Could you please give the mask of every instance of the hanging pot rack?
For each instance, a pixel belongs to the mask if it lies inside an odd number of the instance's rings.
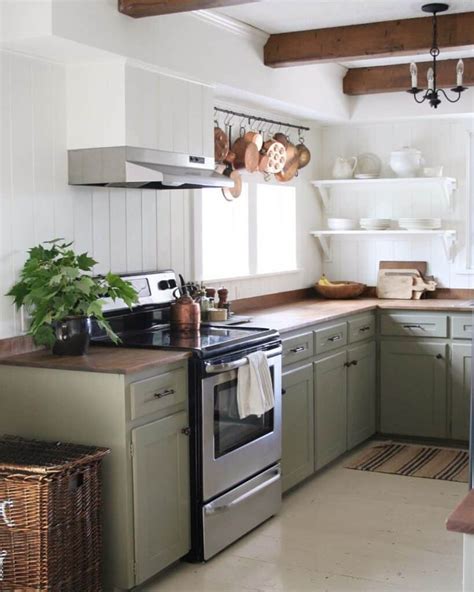
[[[276,125],[280,129],[293,129],[297,130],[300,136],[302,131],[310,131],[310,128],[305,126],[293,124],[245,113],[235,111],[218,107],[214,107],[215,114],[223,112],[227,117],[224,124],[229,124],[233,117],[240,118],[241,126],[245,119],[250,127],[254,123],[259,122],[267,124],[271,127]]]

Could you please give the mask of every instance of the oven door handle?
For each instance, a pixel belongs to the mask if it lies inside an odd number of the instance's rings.
[[[205,507],[205,514],[208,515],[227,511],[240,504],[247,500],[274,483],[281,478],[281,469],[277,468],[273,477],[272,477],[254,488],[238,497],[234,500],[227,504],[218,506],[214,506],[211,504]]]
[[[205,364],[205,370],[207,374],[215,374],[234,370],[239,368],[248,364],[248,359],[249,358],[245,357],[240,359],[225,363],[218,364],[214,364],[207,362]],[[282,353],[282,348],[281,346],[265,352],[266,357],[269,358]]]

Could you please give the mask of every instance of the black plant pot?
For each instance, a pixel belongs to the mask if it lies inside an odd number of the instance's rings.
[[[78,356],[87,353],[90,338],[91,324],[90,317],[67,317],[62,321],[58,321],[53,324],[56,340],[52,349],[52,353],[58,355],[69,355]]]

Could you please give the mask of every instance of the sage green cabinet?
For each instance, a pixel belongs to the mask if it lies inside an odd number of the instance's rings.
[[[376,347],[374,341],[348,348],[347,385],[347,446],[349,450],[361,443],[375,433],[376,413]]]
[[[148,579],[187,553],[190,548],[190,495],[189,472],[189,438],[186,434],[188,425],[187,412],[182,411],[132,430],[132,438],[133,454],[132,458],[135,536],[135,571],[137,584]]]
[[[312,365],[308,364],[302,367],[284,373],[282,377],[283,396],[282,403],[282,484],[283,492],[292,487],[313,473],[314,469],[314,431],[313,376]]]
[[[314,411],[315,421],[315,469],[318,470],[345,452],[347,445],[347,385],[346,368],[347,354],[344,350],[314,362],[315,407]]]
[[[458,440],[469,440],[470,408],[471,371],[472,351],[472,347],[470,343],[455,344],[452,344],[451,392],[451,438]]]
[[[389,340],[381,342],[381,433],[440,438],[447,437],[447,344],[409,338],[393,341]]]

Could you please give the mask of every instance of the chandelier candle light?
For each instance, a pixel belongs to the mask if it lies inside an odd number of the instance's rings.
[[[411,87],[407,92],[413,94],[415,101],[420,104],[428,100],[431,106],[436,109],[441,102],[440,93],[451,103],[458,102],[463,91],[468,90],[463,85],[464,64],[461,58],[456,65],[456,86],[450,90],[458,95],[452,99],[445,91],[437,86],[437,59],[440,53],[438,45],[437,22],[437,13],[447,11],[450,5],[443,3],[430,3],[422,6],[423,11],[433,14],[433,39],[430,54],[433,59],[432,65],[427,72],[427,89],[425,90],[418,88],[418,73],[417,66],[413,61],[410,65]],[[420,98],[418,93],[424,93]]]

